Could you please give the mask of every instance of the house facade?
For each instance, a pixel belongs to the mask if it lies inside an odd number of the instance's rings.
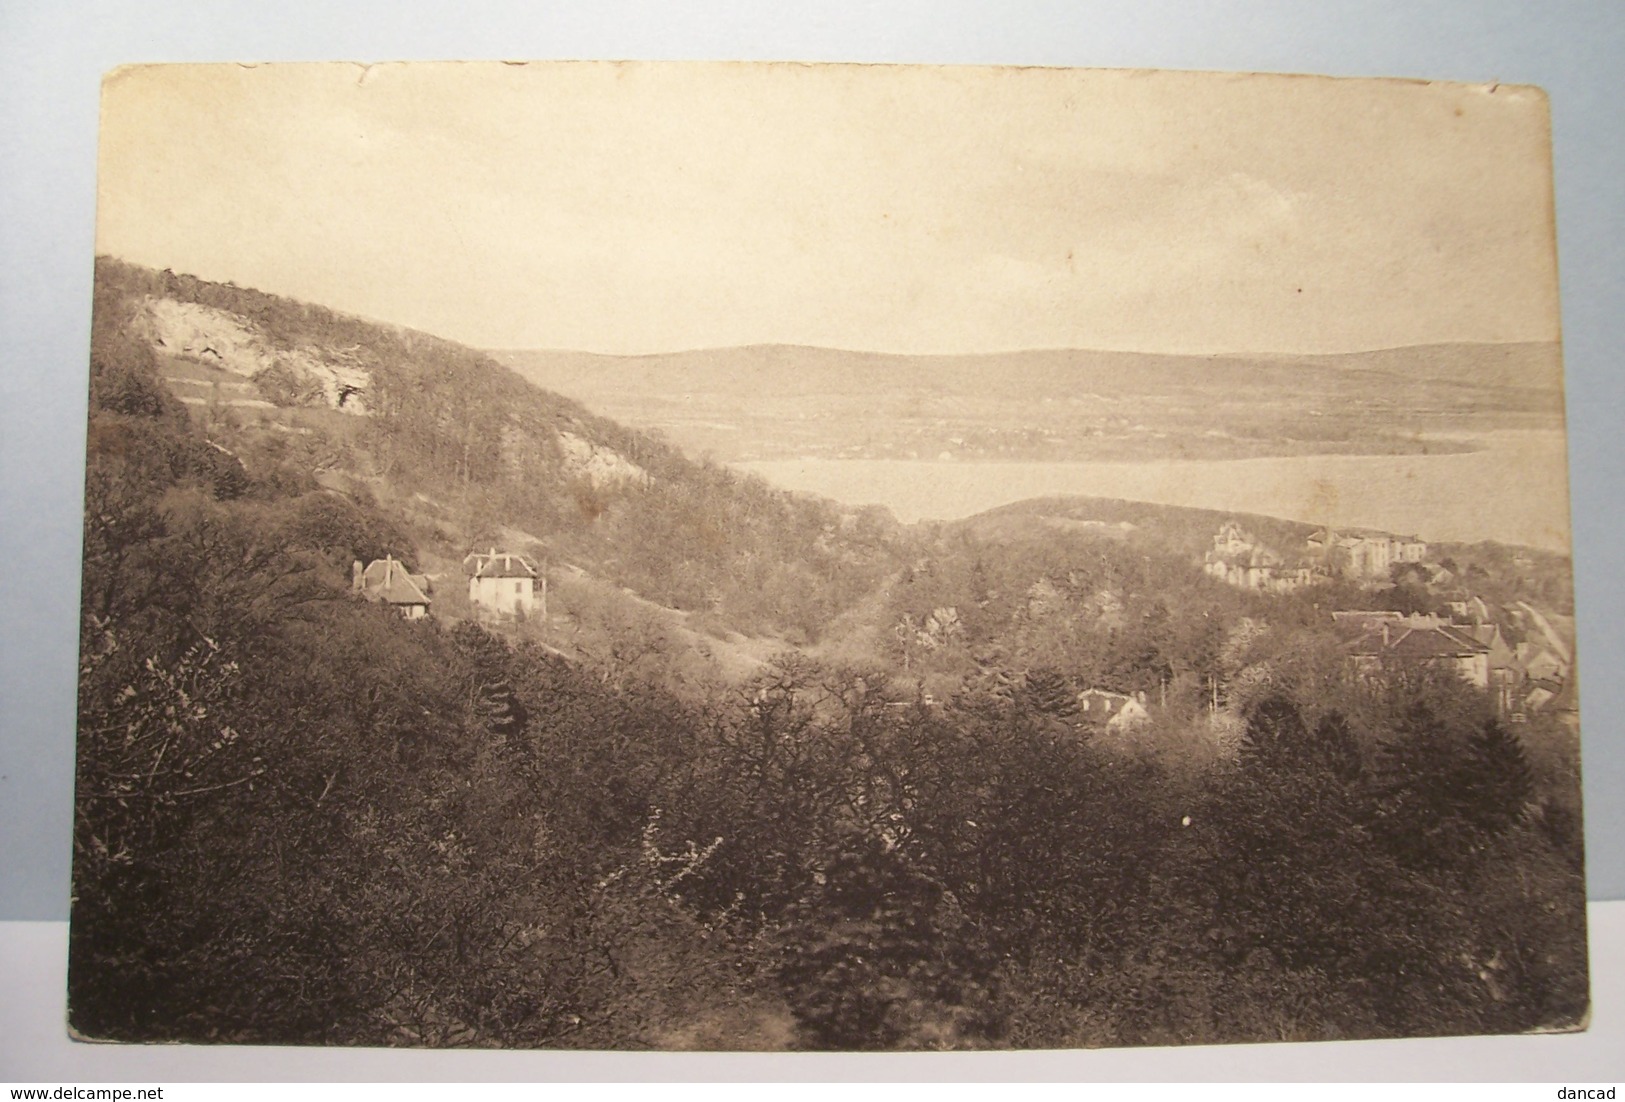
[[[427,575],[410,573],[404,564],[387,555],[385,560],[376,560],[365,566],[357,559],[352,565],[352,587],[355,592],[369,600],[388,604],[409,619],[419,619],[428,615],[431,602],[432,585]]]
[[[1111,730],[1133,729],[1149,722],[1150,718],[1143,692],[1132,696],[1099,689],[1090,689],[1078,694],[1077,701],[1079,721],[1086,725],[1104,727]]]
[[[1456,630],[1473,638],[1487,647],[1486,661],[1488,672],[1488,684],[1494,693],[1499,714],[1506,715],[1518,712],[1517,692],[1523,677],[1523,672],[1519,666],[1516,650],[1507,642],[1498,624],[1481,622],[1464,625],[1452,625]]]
[[[1348,611],[1333,613],[1334,625],[1353,669],[1360,674],[1373,674],[1386,669],[1425,666],[1449,668],[1480,689],[1490,687],[1490,655],[1493,644],[1480,641],[1465,628],[1449,624],[1433,616],[1409,616],[1389,611]]]
[[[1315,579],[1310,568],[1302,563],[1289,563],[1234,522],[1223,524],[1214,537],[1212,548],[1205,554],[1203,568],[1207,575],[1234,587],[1268,592],[1290,592],[1313,583]]]
[[[1307,537],[1306,547],[1310,556],[1319,561],[1328,572],[1364,582],[1382,582],[1388,580],[1395,564],[1424,564],[1428,549],[1426,542],[1414,537],[1398,537],[1386,533],[1367,531],[1341,532],[1324,528]]]
[[[492,548],[487,553],[474,552],[465,557],[463,568],[469,579],[469,600],[477,611],[498,617],[528,615],[535,611],[537,604],[536,585],[542,574],[533,562],[525,556]]]

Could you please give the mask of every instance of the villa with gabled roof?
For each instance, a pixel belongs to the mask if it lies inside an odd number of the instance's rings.
[[[1474,685],[1486,689],[1489,684],[1489,656],[1493,646],[1476,638],[1463,627],[1449,624],[1434,616],[1405,615],[1392,611],[1340,611],[1332,613],[1335,629],[1356,670],[1364,674],[1392,667],[1435,665],[1453,669]]]
[[[352,587],[355,592],[369,600],[387,604],[399,611],[408,619],[418,619],[427,616],[431,602],[432,584],[426,575],[409,573],[405,564],[387,555],[384,560],[375,560],[364,567],[358,559],[352,565]]]
[[[486,552],[473,552],[464,558],[463,567],[469,578],[469,599],[476,609],[499,616],[527,615],[534,611],[536,604],[535,585],[541,574],[533,561],[523,555],[493,548]]]

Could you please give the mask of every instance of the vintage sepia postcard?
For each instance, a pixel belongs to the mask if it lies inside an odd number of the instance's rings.
[[[1548,107],[1532,87],[1185,73],[775,64],[410,64],[131,66],[104,81],[87,462],[70,1008],[74,1036],[109,1041],[636,1049],[887,1050],[1064,1048],[1558,1031],[1583,1028],[1589,1008],[1569,523]]]

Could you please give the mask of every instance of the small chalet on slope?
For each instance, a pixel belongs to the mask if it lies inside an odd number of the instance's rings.
[[[487,553],[473,552],[466,556],[462,566],[469,577],[469,600],[476,609],[490,615],[503,616],[530,615],[536,608],[536,582],[542,575],[533,562],[525,556],[492,548]]]
[[[426,575],[410,573],[404,564],[387,555],[385,560],[375,560],[364,568],[359,559],[352,564],[352,584],[354,591],[370,600],[386,603],[399,611],[408,619],[418,619],[428,615],[432,585]]]
[[[1085,725],[1103,727],[1114,731],[1132,729],[1150,722],[1150,715],[1145,705],[1145,694],[1141,692],[1132,696],[1091,687],[1077,695],[1078,719]]]

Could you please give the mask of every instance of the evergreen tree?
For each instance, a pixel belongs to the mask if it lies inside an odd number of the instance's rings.
[[[1521,818],[1534,789],[1532,775],[1522,743],[1517,735],[1492,717],[1469,739],[1469,755],[1463,765],[1461,779],[1463,789],[1461,805],[1463,815],[1481,829],[1491,834],[1500,834]]]
[[[1055,669],[1042,667],[1028,671],[1015,695],[1016,706],[1027,715],[1068,722],[1077,714],[1078,708],[1075,692],[1065,675]]]

